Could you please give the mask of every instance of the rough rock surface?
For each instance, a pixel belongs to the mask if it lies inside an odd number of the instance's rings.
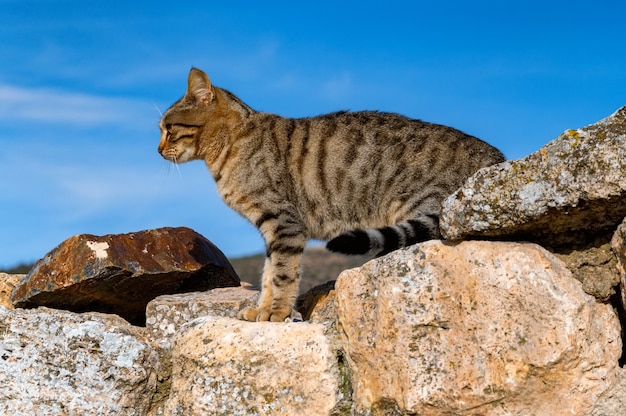
[[[626,218],[617,228],[611,240],[611,247],[617,258],[617,268],[620,279],[620,296],[623,309],[626,312]]]
[[[622,368],[619,368],[617,374],[617,380],[613,387],[603,394],[599,399],[596,405],[590,414],[590,416],[619,416],[626,413],[626,369]]]
[[[432,241],[390,254],[359,269],[348,270],[339,277],[335,285],[339,324],[343,332],[344,346],[353,375],[354,398],[358,411],[366,412],[371,407],[399,408],[402,412],[429,415],[584,415],[590,412],[598,397],[613,386],[622,350],[619,321],[611,306],[598,303],[583,291],[564,264],[544,249],[532,243],[464,242],[453,244]]]
[[[301,314],[306,321],[321,322],[331,319],[335,320],[336,312],[334,302],[334,295],[335,279],[312,288],[307,292],[298,297],[296,303],[296,308]]]
[[[591,412],[589,416],[618,416],[626,413],[626,369],[618,367],[616,383],[600,397],[594,408]]]
[[[16,307],[31,307],[44,306],[78,312],[93,311],[118,314],[132,323],[142,325],[145,320],[145,309],[148,302],[159,295],[212,289],[218,287],[239,286],[239,278],[222,252],[203,236],[187,228],[162,228],[133,233],[101,236],[79,235],[66,240],[39,261],[28,275],[14,290],[11,299]]]
[[[260,292],[245,282],[242,286],[236,287],[214,289],[206,292],[197,292],[160,296],[151,301],[147,306],[146,313],[146,328],[160,348],[171,349],[175,337],[181,326],[199,317],[208,316],[218,316],[235,318],[240,309],[256,304]]]
[[[618,271],[616,257],[612,251],[610,243],[606,243],[597,247],[592,245],[588,247],[577,249],[571,249],[555,253],[556,256],[563,261],[576,279],[580,281],[585,292],[595,297],[598,301],[607,302],[615,293],[615,288],[620,282],[620,275]]]
[[[338,392],[340,374],[336,360],[336,353],[324,335],[322,324],[292,323],[245,322],[229,318],[203,317],[195,320],[185,326],[174,344],[173,356],[172,391],[164,413],[172,416],[203,415],[328,415],[340,398]]]
[[[156,384],[157,354],[146,340],[144,331],[138,328],[129,327],[128,323],[115,315],[91,314],[78,315],[70,312],[42,308],[29,310],[12,310],[0,306],[0,414],[18,416],[79,415],[83,416],[122,415],[141,415],[146,413]]]
[[[441,228],[444,238],[454,240],[470,237],[494,237],[524,239],[552,246],[577,245],[589,242],[600,235],[609,235],[626,215],[626,105],[610,116],[592,125],[576,130],[568,130],[534,154],[522,159],[510,161],[481,170],[467,180],[464,185],[444,202],[441,220]]]
[[[333,280],[317,286],[305,293],[299,296],[296,303],[296,308],[301,314],[304,319],[309,322],[323,324],[327,337],[337,345],[337,349],[341,349],[341,342],[338,328],[337,327],[337,312],[335,300],[335,285],[336,281]]]
[[[14,307],[10,301],[10,296],[15,287],[26,275],[22,274],[14,274],[0,273],[0,306],[4,306],[10,308]]]
[[[169,394],[171,381],[170,377],[172,369],[172,349],[174,341],[182,326],[199,317],[208,316],[236,317],[239,310],[257,303],[259,292],[246,283],[239,287],[223,288],[214,289],[206,292],[194,292],[190,293],[160,296],[153,300],[147,305],[146,314],[146,329],[152,340],[159,355],[160,363],[157,391],[153,400],[153,407],[151,414],[163,414],[163,407]]]

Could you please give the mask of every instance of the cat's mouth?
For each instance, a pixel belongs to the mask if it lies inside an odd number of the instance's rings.
[[[177,150],[169,148],[171,149],[159,149],[159,152],[163,158],[173,163],[174,163],[178,164],[179,162],[176,151]]]
[[[194,152],[190,149],[185,149],[181,152],[174,148],[167,148],[159,152],[163,158],[171,162],[176,164],[180,164],[185,163],[197,159]]]

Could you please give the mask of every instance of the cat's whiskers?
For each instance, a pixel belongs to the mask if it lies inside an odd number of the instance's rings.
[[[176,168],[177,171],[180,178],[182,179],[182,175],[180,170],[176,155],[173,155],[173,163]]]
[[[167,167],[167,172],[168,176],[171,173],[172,165],[174,165],[176,170],[177,171],[180,178],[182,179],[182,174],[178,166],[179,165],[177,157],[175,153],[168,150],[166,150],[163,154],[164,159],[163,160]]]

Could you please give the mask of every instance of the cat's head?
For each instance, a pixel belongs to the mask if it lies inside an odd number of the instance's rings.
[[[199,154],[199,148],[200,136],[208,118],[207,108],[211,105],[215,97],[215,93],[208,77],[204,72],[196,68],[192,68],[188,77],[188,87],[185,96],[171,106],[162,117],[159,124],[161,137],[158,149],[159,153],[166,159],[175,163],[181,163],[202,158]]]

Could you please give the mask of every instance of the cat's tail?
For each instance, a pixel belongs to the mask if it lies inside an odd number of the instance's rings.
[[[363,229],[353,230],[340,235],[329,241],[325,247],[329,250],[335,252],[352,255],[365,255],[377,257],[384,255],[392,251],[415,244],[419,242],[440,238],[438,216],[426,216],[416,220],[410,220],[390,226],[374,229]]]

